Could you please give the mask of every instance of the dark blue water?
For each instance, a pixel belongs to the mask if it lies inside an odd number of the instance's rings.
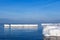
[[[0,40],[43,40],[42,29],[42,28],[43,27],[39,26],[38,30],[32,31],[33,30],[28,31],[30,30],[13,30],[13,31],[9,29],[5,30],[4,31],[4,27],[3,24],[0,24]]]

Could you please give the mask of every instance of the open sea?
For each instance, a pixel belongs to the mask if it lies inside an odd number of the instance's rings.
[[[13,31],[9,29],[5,30],[3,25],[5,24],[0,24],[0,40],[43,40],[42,29],[43,29],[39,24],[38,28],[39,29],[34,31],[30,30],[13,30]]]

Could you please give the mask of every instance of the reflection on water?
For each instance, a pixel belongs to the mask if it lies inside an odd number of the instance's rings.
[[[6,39],[8,37],[9,39],[13,39],[17,38],[15,39],[26,40],[35,40],[39,39],[37,40],[42,39],[41,36],[42,36],[40,32],[38,31],[31,31],[29,32],[22,30],[23,31],[19,30],[15,30],[13,31],[9,31],[7,32],[8,34],[9,35],[5,34]],[[5,31],[5,33],[6,33],[6,32]],[[9,32],[10,32],[10,33],[9,34]]]

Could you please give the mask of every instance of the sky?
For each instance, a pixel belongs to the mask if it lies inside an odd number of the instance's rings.
[[[60,0],[0,0],[0,20],[3,19],[15,20],[19,20],[26,21],[24,20],[29,21],[39,21],[37,22],[43,21],[47,21],[45,22],[50,21],[60,21]]]

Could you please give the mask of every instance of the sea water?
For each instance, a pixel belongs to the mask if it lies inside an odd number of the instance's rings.
[[[42,27],[41,26],[37,26],[39,27],[38,30],[32,31],[34,30],[12,30],[8,29],[4,30],[3,28],[5,27],[3,25],[5,24],[0,24],[0,40],[43,40],[42,29]]]

